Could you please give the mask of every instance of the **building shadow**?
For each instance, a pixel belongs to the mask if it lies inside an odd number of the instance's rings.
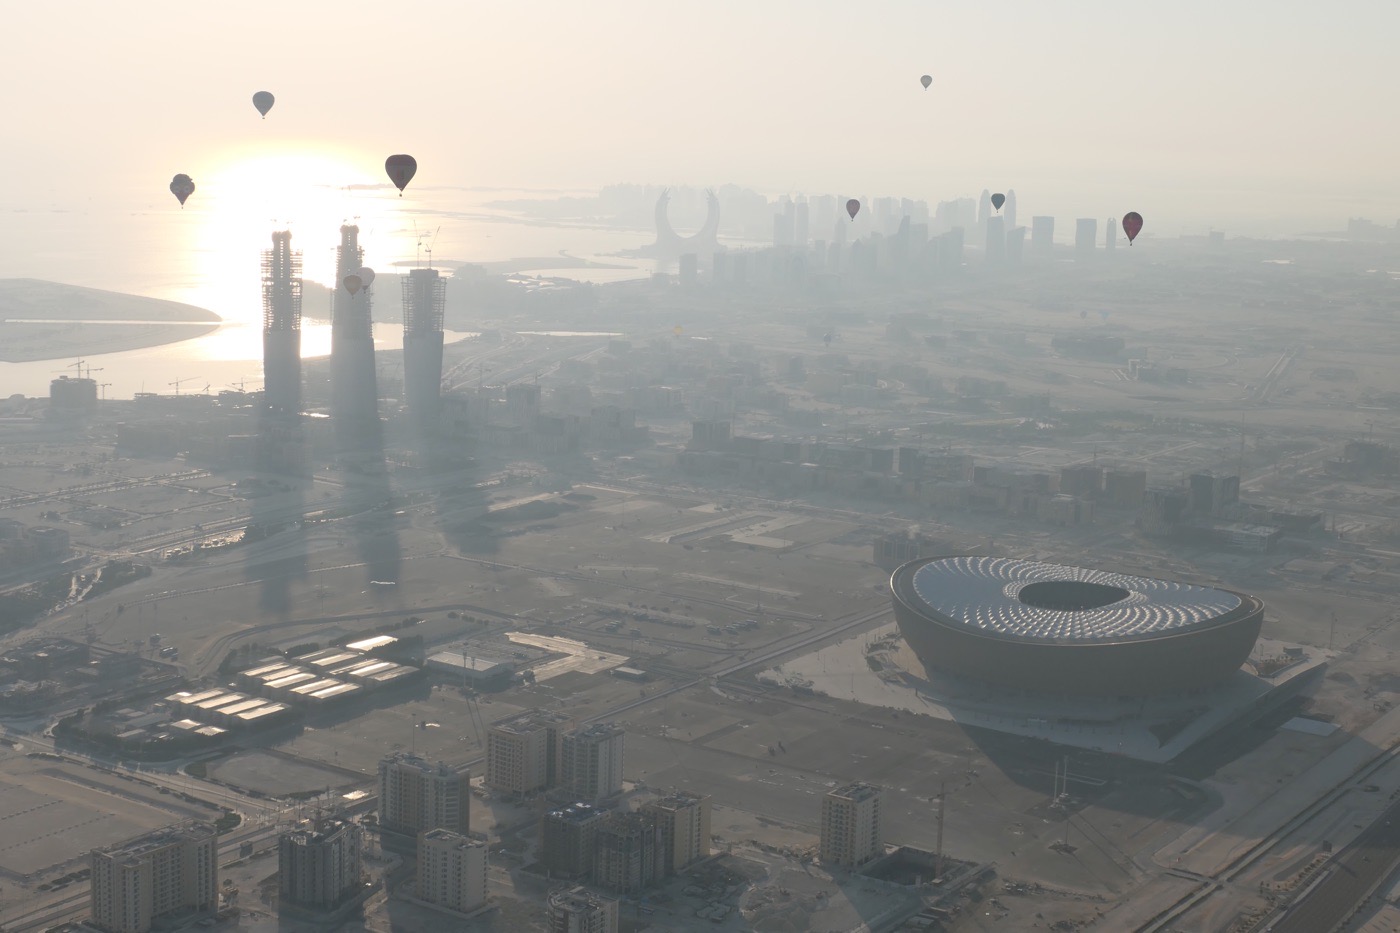
[[[257,558],[245,561],[245,580],[261,584],[258,596],[258,608],[261,614],[284,616],[293,608],[293,585],[306,579],[309,571],[309,555],[303,523],[311,482],[307,472],[307,460],[304,434],[299,422],[264,413],[259,428],[259,463],[263,472],[255,480],[259,485],[249,502],[250,516],[244,535],[245,546],[260,549]]]

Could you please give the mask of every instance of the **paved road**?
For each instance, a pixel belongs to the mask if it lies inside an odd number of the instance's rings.
[[[1272,928],[1273,933],[1325,933],[1344,921],[1351,913],[1400,862],[1400,802],[1389,808],[1349,847],[1329,863],[1327,876]]]

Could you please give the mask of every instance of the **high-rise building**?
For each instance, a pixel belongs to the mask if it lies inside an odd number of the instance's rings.
[[[797,201],[795,207],[794,233],[793,244],[800,251],[805,251],[809,240],[809,202],[803,197]]]
[[[506,414],[511,423],[522,427],[533,428],[540,413],[540,402],[541,394],[539,384],[530,382],[512,384],[506,387],[505,396]]]
[[[688,287],[693,286],[698,282],[698,254],[692,252],[682,254],[678,261],[678,279],[680,285]]]
[[[1026,227],[1015,227],[1008,230],[1005,241],[1006,245],[1006,264],[1011,265],[1019,265],[1023,258],[1026,231]]]
[[[109,933],[147,933],[162,916],[185,911],[212,911],[218,908],[218,862],[217,833],[212,825],[187,824],[151,834],[111,848],[93,851],[90,856],[91,880],[91,918],[93,925]]]
[[[881,814],[882,789],[872,784],[857,782],[832,790],[823,797],[820,839],[820,858],[824,864],[840,866],[849,869],[858,867],[883,854],[883,840]]]
[[[1106,223],[1105,242],[1105,250],[1113,250],[1116,248],[1118,229],[1118,223],[1116,218],[1109,218]]]
[[[1003,216],[995,215],[986,219],[985,224],[986,233],[985,248],[985,260],[990,265],[998,266],[1005,264],[1006,254],[1006,239]]]
[[[1092,257],[1096,248],[1097,228],[1097,220],[1093,218],[1078,218],[1076,222],[1075,251],[1077,259],[1081,260]]]
[[[278,848],[279,890],[282,901],[309,908],[330,909],[361,891],[362,829],[357,822],[329,817],[314,823],[308,823],[280,835]]]
[[[292,417],[299,415],[301,404],[301,383],[300,336],[302,301],[301,254],[290,249],[291,234],[288,230],[272,233],[272,249],[264,251],[262,261],[264,372],[264,405],[273,414]]]
[[[963,261],[964,239],[964,227],[955,227],[940,236],[939,241],[939,265],[942,270],[951,272],[959,269]]]
[[[1036,216],[1031,219],[1031,246],[1033,254],[1039,258],[1049,258],[1053,251],[1054,221],[1054,216]]]
[[[379,767],[379,825],[390,832],[414,836],[423,831],[441,828],[464,834],[469,833],[470,774],[466,769],[458,769],[442,763],[433,764],[420,757],[400,753],[381,760]]]
[[[1003,215],[1006,219],[1006,226],[1008,231],[1016,229],[1017,225],[1017,201],[1014,189],[1008,189],[1005,194],[1005,201],[1003,207]]]
[[[655,821],[658,834],[660,863],[658,873],[662,876],[670,876],[691,864],[709,856],[711,832],[711,800],[709,796],[686,793],[678,793],[647,803],[643,808]]]
[[[95,379],[83,377],[71,378],[65,374],[50,382],[50,396],[49,413],[51,417],[58,417],[88,415],[96,412],[98,405],[98,385]]]
[[[352,295],[344,280],[363,267],[363,250],[358,243],[358,226],[344,224],[340,229],[341,240],[338,248],[332,310],[331,339],[332,424],[340,449],[352,450],[375,446],[379,439],[378,406],[371,310],[371,287],[363,286]]]
[[[616,894],[630,895],[635,894],[656,883],[661,876],[661,857],[657,824],[653,814],[637,811],[614,814],[596,830],[593,869],[594,883]]]
[[[592,871],[596,835],[598,828],[606,822],[610,812],[581,802],[546,813],[542,822],[541,865],[552,877],[577,878],[587,877]]]
[[[777,209],[773,215],[773,239],[772,243],[774,247],[790,247],[794,244],[796,215],[794,203],[787,196],[783,196],[778,203]]]
[[[435,905],[464,913],[474,911],[485,904],[487,884],[487,848],[485,843],[473,840],[464,835],[444,829],[434,829],[419,834],[417,849],[417,896],[422,900]]]
[[[581,887],[553,892],[549,898],[549,933],[618,933],[618,901],[600,896]]]
[[[486,785],[496,791],[509,794],[524,795],[548,789],[558,783],[563,735],[572,727],[572,720],[566,714],[537,708],[492,724],[488,732]]]
[[[412,269],[403,281],[403,355],[405,399],[410,415],[418,426],[431,432],[436,427],[440,414],[443,347],[443,329],[446,283],[435,269]]]
[[[596,723],[566,734],[562,742],[561,753],[560,784],[570,796],[577,800],[592,802],[617,795],[622,792],[624,757],[625,731],[615,723]]]

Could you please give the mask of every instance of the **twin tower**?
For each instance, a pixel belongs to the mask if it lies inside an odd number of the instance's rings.
[[[358,243],[358,226],[341,226],[331,319],[331,418],[337,444],[343,451],[377,447],[382,443],[371,311],[372,289],[365,287],[352,294],[344,284],[346,277],[363,267],[363,250]],[[269,414],[295,420],[302,408],[301,344],[300,339],[302,300],[301,255],[291,249],[291,233],[283,231],[272,233],[272,248],[263,253],[264,404]],[[435,269],[413,269],[402,279],[403,361],[403,394],[408,412],[419,432],[431,435],[439,421],[446,283]]]

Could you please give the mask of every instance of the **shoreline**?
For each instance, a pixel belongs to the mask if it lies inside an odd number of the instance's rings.
[[[211,311],[174,301],[34,279],[0,279],[0,362],[19,364],[153,348],[204,336],[222,326],[223,319]]]

